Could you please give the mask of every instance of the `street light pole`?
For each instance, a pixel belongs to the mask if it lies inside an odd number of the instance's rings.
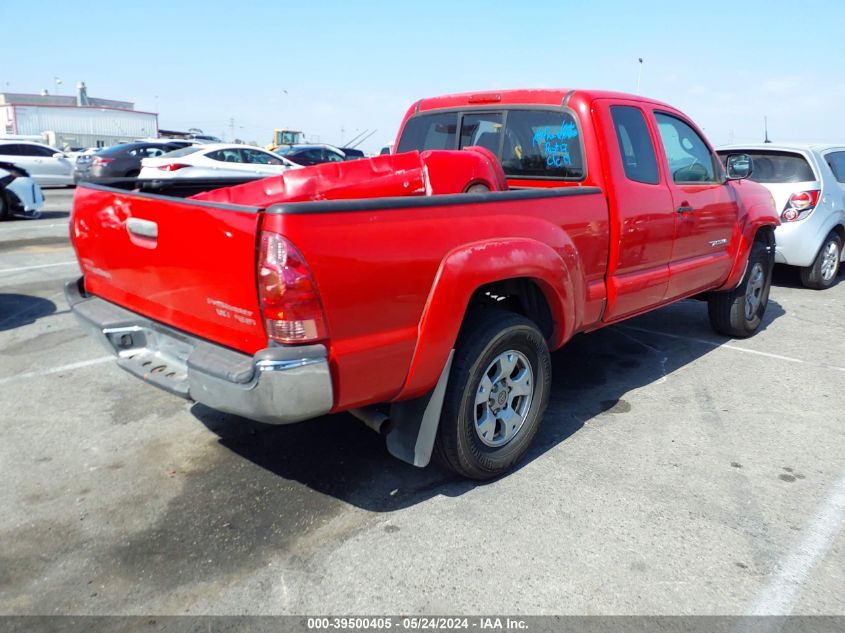
[[[638,71],[637,84],[636,93],[639,94],[640,92],[641,77],[642,73],[643,62],[643,58],[639,57],[638,59],[639,65]]]

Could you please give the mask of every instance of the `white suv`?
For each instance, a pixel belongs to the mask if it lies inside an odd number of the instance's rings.
[[[723,146],[716,150],[723,159],[730,154],[748,154],[752,159],[752,172],[750,179],[763,185],[771,192],[780,215],[781,223],[775,232],[776,243],[775,262],[800,267],[802,283],[809,288],[826,289],[834,283],[843,257],[843,244],[845,240],[845,146],[806,144],[777,145],[768,143],[764,144]]]

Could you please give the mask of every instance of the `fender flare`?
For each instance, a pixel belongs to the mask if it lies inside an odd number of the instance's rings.
[[[556,349],[571,337],[583,317],[585,289],[585,283],[577,252],[569,236],[560,229],[553,241],[557,248],[532,238],[505,238],[486,240],[464,245],[446,254],[437,272],[418,325],[417,342],[405,382],[393,401],[419,397],[429,392],[438,381],[459,333],[472,295],[478,288],[494,282],[525,277],[537,283],[548,303],[554,323],[554,331],[549,340],[549,348]]]
[[[770,249],[772,257],[774,257],[775,237],[774,231],[779,223],[775,214],[774,218],[770,209],[763,209],[752,207],[744,217],[742,223],[738,226],[737,249],[731,270],[725,282],[716,290],[721,291],[732,290],[738,286],[743,279],[752,247],[760,231],[765,231],[766,246]],[[764,229],[771,229],[769,232]]]

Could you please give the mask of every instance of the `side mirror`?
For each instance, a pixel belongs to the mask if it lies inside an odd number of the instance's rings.
[[[55,158],[67,158],[67,156],[62,152],[57,152],[53,154],[54,159]]]
[[[751,157],[746,154],[732,154],[727,156],[725,163],[727,174],[727,180],[739,180],[748,178],[753,172],[753,162]]]

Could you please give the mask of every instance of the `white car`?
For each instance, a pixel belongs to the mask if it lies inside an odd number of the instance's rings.
[[[250,176],[264,177],[301,167],[274,153],[252,146],[228,144],[205,144],[187,147],[167,153],[159,157],[143,159],[139,179],[181,178],[208,178]]]
[[[39,216],[44,203],[43,193],[38,185],[25,170],[14,164],[0,161],[0,220],[6,220],[14,214],[20,214],[34,218]]]
[[[0,161],[13,163],[19,166],[29,173],[33,180],[41,186],[69,186],[74,184],[73,174],[74,164],[65,154],[49,146],[34,142],[20,141],[0,141]]]
[[[717,148],[717,152],[723,160],[728,154],[748,154],[752,160],[752,171],[750,179],[763,185],[772,193],[782,223],[775,231],[776,246],[775,262],[800,268],[802,284],[809,288],[826,289],[835,282],[841,263],[845,257],[842,250],[845,243],[845,146],[813,144],[789,144],[779,145],[767,144],[734,145]]]

